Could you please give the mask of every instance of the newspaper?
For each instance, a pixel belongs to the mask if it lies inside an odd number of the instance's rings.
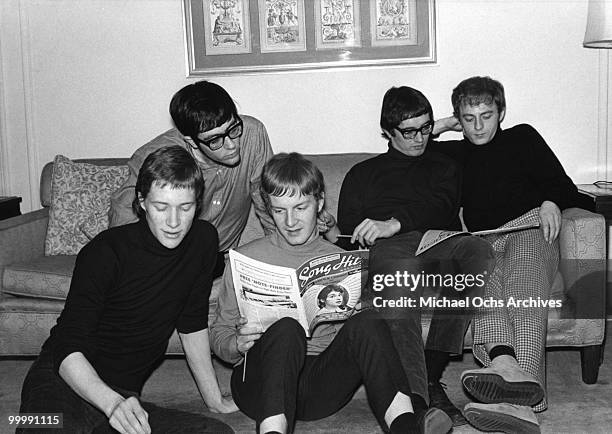
[[[473,232],[463,231],[431,230],[426,231],[422,238],[415,254],[417,256],[445,240],[452,237],[460,235],[471,235],[484,236],[494,234],[499,234],[517,231],[539,227],[539,223],[529,223],[520,225],[507,227],[501,227],[496,229],[477,231]]]
[[[347,319],[360,308],[361,291],[367,277],[368,259],[368,250],[360,250],[334,253],[315,257],[307,261],[296,269],[268,264],[243,255],[231,249],[229,255],[235,293],[241,315],[247,318],[250,324],[260,326],[265,330],[280,318],[289,317],[296,319],[302,326],[309,338],[317,325],[323,322],[340,321]]]

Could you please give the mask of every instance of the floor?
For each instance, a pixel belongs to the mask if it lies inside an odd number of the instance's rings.
[[[612,432],[612,361],[604,360],[597,384],[585,385],[580,378],[580,352],[574,349],[549,351],[547,360],[548,374],[549,409],[539,415],[543,433],[603,433]],[[206,412],[183,359],[167,359],[149,380],[143,392],[143,398],[156,404],[191,412]],[[334,416],[314,422],[298,422],[295,433],[321,434],[330,433],[373,434],[382,432],[376,423],[367,403],[364,391],[360,389],[350,404]],[[8,423],[8,416],[16,413],[19,405],[19,396],[22,380],[32,360],[0,359],[0,433],[13,433]],[[443,380],[448,386],[448,394],[455,403],[461,406],[470,401],[461,389],[458,380],[461,371],[475,366],[471,353],[466,352],[461,360],[453,361],[445,372]],[[214,415],[227,423],[238,433],[254,433],[254,423],[244,415],[237,413],[230,415]],[[468,426],[456,428],[453,432],[458,434],[479,432]],[[220,380],[227,385],[227,377]]]

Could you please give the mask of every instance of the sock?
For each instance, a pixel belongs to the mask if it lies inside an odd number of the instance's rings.
[[[413,408],[415,413],[417,413],[422,410],[427,410],[429,407],[423,397],[419,395],[414,393],[410,393],[409,395],[412,402]]]
[[[516,359],[516,355],[514,350],[512,347],[505,345],[496,345],[496,346],[492,348],[489,352],[489,357],[491,361],[495,358],[502,355],[508,355]]]
[[[402,413],[393,420],[390,427],[390,433],[395,434],[413,432],[417,426],[416,417],[414,413]]]
[[[428,379],[428,383],[432,383],[439,382],[442,376],[442,374],[449,361],[450,356],[449,353],[444,352],[435,350],[425,350],[425,356]]]

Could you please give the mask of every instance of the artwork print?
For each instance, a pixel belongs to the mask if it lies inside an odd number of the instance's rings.
[[[251,38],[249,20],[249,4],[248,0],[210,0],[203,2],[206,55],[217,55],[251,53]]]
[[[359,0],[315,0],[315,24],[317,49],[330,49],[342,47],[350,47],[361,46],[360,33]]]
[[[273,52],[302,51],[306,51],[306,39],[304,5],[304,0],[259,0],[260,28],[260,39],[261,45],[260,49],[262,53]]]
[[[372,46],[399,45],[413,45],[417,44],[416,14],[416,0],[375,0],[371,2],[371,24]]]

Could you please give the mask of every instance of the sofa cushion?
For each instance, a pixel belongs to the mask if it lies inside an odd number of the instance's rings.
[[[110,194],[118,189],[127,178],[129,171],[127,166],[112,166],[106,167],[83,163],[77,163],[59,154],[54,161],[52,180],[52,195],[48,229],[45,241],[45,255],[75,255],[95,235],[108,227],[108,219],[107,214],[110,204]]]
[[[39,257],[30,261],[12,264],[7,266],[4,270],[2,282],[2,288],[4,293],[25,297],[53,300],[65,300],[70,286],[71,278],[75,263],[76,256],[72,255],[58,255],[54,256]]]

